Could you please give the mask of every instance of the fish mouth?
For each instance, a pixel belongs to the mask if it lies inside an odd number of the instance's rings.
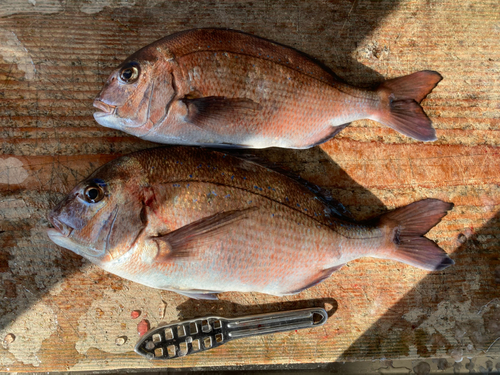
[[[94,113],[94,116],[101,117],[115,114],[117,107],[112,105],[107,104],[98,99],[94,100],[93,105],[93,106],[101,111]]]
[[[74,228],[71,227],[54,217],[49,217],[49,220],[54,227],[54,229],[49,229],[52,231],[56,231],[61,235],[65,237],[69,237],[71,234]]]

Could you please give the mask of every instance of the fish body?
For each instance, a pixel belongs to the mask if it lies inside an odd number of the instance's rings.
[[[217,293],[232,291],[265,293],[278,296],[297,293],[322,281],[347,262],[366,256],[397,260],[430,270],[441,269],[453,263],[443,250],[423,235],[443,217],[453,205],[437,200],[424,200],[389,213],[369,222],[358,223],[343,219],[334,214],[327,203],[304,186],[281,174],[250,161],[240,159],[219,152],[179,147],[169,147],[138,152],[115,160],[103,166],[75,187],[72,191],[48,216],[54,228],[48,230],[49,237],[57,244],[77,253],[106,270],[122,277],[151,287],[170,290],[195,298],[214,298]]]
[[[100,110],[93,115],[100,125],[118,129],[150,141],[172,144],[235,147],[263,148],[267,147],[308,148],[330,139],[352,121],[363,119],[375,120],[413,138],[425,141],[436,140],[435,130],[419,104],[443,77],[432,71],[423,71],[384,82],[374,91],[360,89],[346,84],[322,65],[296,50],[255,36],[231,30],[215,29],[194,29],[168,36],[145,47],[127,58],[110,76],[94,102],[94,106]]]

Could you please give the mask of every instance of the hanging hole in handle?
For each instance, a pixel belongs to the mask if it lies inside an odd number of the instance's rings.
[[[326,312],[324,314],[319,312],[314,312],[313,315],[313,325],[320,325],[326,322],[327,317]]]

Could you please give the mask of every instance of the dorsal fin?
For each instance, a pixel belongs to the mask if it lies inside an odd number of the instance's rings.
[[[350,211],[340,202],[334,198],[332,196],[330,191],[310,182],[284,167],[280,164],[271,162],[263,157],[254,154],[250,154],[249,150],[225,149],[219,149],[218,151],[232,156],[238,158],[258,164],[268,169],[281,174],[293,180],[315,194],[316,198],[328,207],[331,211],[330,213],[342,220],[353,221],[354,218]]]

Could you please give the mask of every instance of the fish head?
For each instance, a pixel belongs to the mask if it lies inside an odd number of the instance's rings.
[[[172,77],[172,61],[158,48],[146,47],[129,57],[116,69],[110,75],[101,91],[92,104],[100,111],[94,112],[94,118],[100,125],[124,131],[137,136],[142,136],[148,133],[154,125],[161,123],[168,113],[169,106],[176,94]]]
[[[48,236],[53,242],[86,258],[95,264],[102,265],[127,253],[134,245],[148,223],[145,213],[143,188],[145,184],[140,172],[134,166],[134,160],[124,160],[124,163],[109,163],[102,167],[89,177],[80,183],[49,213],[48,218],[54,228],[48,229]]]

